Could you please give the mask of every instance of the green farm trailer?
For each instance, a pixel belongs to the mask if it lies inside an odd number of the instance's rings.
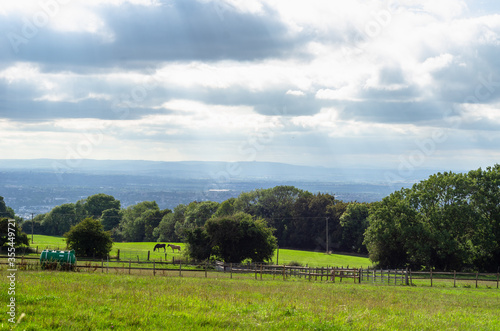
[[[61,269],[72,270],[76,264],[76,258],[74,250],[69,251],[49,250],[42,250],[40,257],[40,264],[43,269],[56,269],[59,265]]]

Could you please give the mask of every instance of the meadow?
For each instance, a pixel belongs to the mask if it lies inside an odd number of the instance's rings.
[[[368,258],[364,257],[340,254],[326,254],[322,252],[303,251],[286,249],[280,249],[274,255],[273,262],[281,265],[293,262],[297,262],[304,266],[317,267],[343,267],[341,266],[357,268],[372,266],[371,262]],[[168,247],[166,251],[166,256],[163,250],[152,252],[156,242],[122,242],[114,243],[110,256],[116,256],[119,248],[120,250],[120,259],[125,261],[130,260],[137,260],[137,256],[142,261],[147,259],[148,250],[150,253],[150,259],[159,261],[161,259],[165,260],[165,255],[168,261],[173,257],[178,258],[182,256],[182,252],[174,252]],[[66,249],[65,239],[62,237],[39,235],[34,235],[34,243],[30,246],[39,248],[39,252],[46,247],[53,249]],[[180,246],[184,248],[184,243],[172,243]]]
[[[500,293],[497,289],[437,288],[343,283],[296,281],[184,277],[173,277],[95,273],[25,271],[18,273],[16,292],[17,317],[25,314],[14,330],[203,330],[225,329],[252,330],[441,330],[500,330]],[[12,326],[2,313],[0,330],[9,330]],[[8,302],[7,290],[0,292],[1,302]],[[1,270],[0,277],[5,278],[7,271]]]
[[[400,286],[366,282],[359,284],[349,282],[311,281],[304,277],[283,278],[266,275],[262,279],[252,275],[233,275],[211,272],[206,279],[203,271],[186,273],[181,276],[175,271],[158,271],[154,277],[151,271],[136,270],[130,275],[125,271],[111,268],[78,272],[44,271],[18,271],[16,277],[16,319],[22,316],[17,325],[11,325],[5,313],[0,320],[0,330],[157,330],[161,329],[202,330],[226,329],[251,330],[405,330],[500,330],[500,291],[493,286],[483,285],[476,289],[466,285],[451,287],[449,282],[430,287],[426,281],[417,282],[418,286]],[[279,264],[295,261],[308,266],[338,266],[365,267],[371,265],[367,258],[335,254],[279,249]],[[111,256],[118,250],[135,254],[151,252],[151,260],[166,254],[152,252],[155,243],[115,243]],[[64,238],[36,235],[33,246],[65,249]],[[11,297],[6,289],[0,292],[1,302],[6,303]],[[1,266],[0,277],[5,279],[7,275],[6,266]],[[167,251],[169,258],[173,254]]]

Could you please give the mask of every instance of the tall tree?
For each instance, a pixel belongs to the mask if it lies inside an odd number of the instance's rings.
[[[276,229],[275,234],[281,247],[289,244],[288,238],[290,234],[289,229],[289,225],[292,219],[292,210],[295,202],[304,191],[292,186],[277,186],[269,189],[262,189],[240,194],[234,204],[235,210],[247,213],[256,217],[265,219],[270,227]]]
[[[121,215],[120,210],[115,208],[110,208],[112,209],[107,209],[102,212],[102,215],[100,219],[102,224],[105,231],[109,231],[119,226],[121,219]]]
[[[180,241],[182,235],[183,235],[182,231],[185,218],[184,216],[187,206],[183,204],[179,204],[174,208],[173,212],[168,214],[164,215],[158,226],[154,230],[155,237],[161,242],[168,241],[176,242]]]
[[[13,209],[7,206],[4,200],[4,197],[0,196],[0,217],[5,217],[13,219],[15,218],[15,213]]]
[[[328,223],[328,240],[329,248],[339,248],[340,242],[340,235],[339,230],[340,228],[336,205],[341,202],[335,199],[333,195],[320,193],[314,194],[305,191],[294,203],[292,211],[292,220],[289,225],[289,237],[287,241],[289,247],[307,249],[326,250],[326,241],[327,221]]]
[[[124,240],[129,241],[156,241],[158,238],[158,231],[154,231],[159,225],[162,219],[172,211],[168,209],[161,210],[155,201],[145,201],[129,207],[122,211],[122,220],[120,224],[121,232]]]
[[[369,205],[365,203],[352,202],[348,204],[345,211],[340,218],[340,224],[342,227],[342,234],[341,249],[345,251],[367,254],[366,246],[363,244],[364,238],[364,234],[369,224],[368,222],[369,210]]]
[[[115,199],[113,196],[100,193],[88,197],[84,202],[83,207],[87,214],[88,215],[97,219],[101,217],[103,212],[108,209],[113,209],[120,210],[121,206],[120,201]]]
[[[73,225],[77,224],[79,220],[77,217],[75,209],[75,204],[69,203],[54,207],[43,219],[42,225],[46,234],[51,235],[62,235],[68,231],[71,227]]]
[[[462,175],[450,172],[440,173],[431,176],[426,180],[416,184],[410,189],[403,189],[390,195],[381,202],[374,205],[369,217],[370,224],[366,232],[365,241],[372,259],[383,266],[398,266],[409,265],[414,267],[427,266],[445,270],[460,269],[496,271],[500,263],[499,214],[500,190],[500,167],[498,165],[483,170],[479,169]]]

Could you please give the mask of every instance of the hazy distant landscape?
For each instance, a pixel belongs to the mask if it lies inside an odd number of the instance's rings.
[[[371,202],[380,200],[395,190],[426,178],[431,174],[433,170],[421,171],[399,182],[389,182],[384,180],[389,170],[379,169],[334,169],[330,168],[298,166],[280,163],[258,162],[169,162],[74,160],[70,163],[64,160],[38,159],[36,160],[0,160],[0,195],[4,197],[7,204],[14,209],[19,216],[30,219],[31,213],[38,214],[48,212],[55,206],[80,200],[94,194],[101,193],[112,195],[122,203],[122,208],[143,201],[156,201],[161,208],[173,208],[179,204],[208,200],[220,202],[244,192],[260,188],[268,188],[280,185],[289,185],[312,192],[332,193],[339,199],[345,201]]]

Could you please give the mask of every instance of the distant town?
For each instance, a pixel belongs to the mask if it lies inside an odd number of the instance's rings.
[[[49,212],[55,206],[84,199],[93,194],[102,193],[112,195],[121,201],[123,208],[144,201],[156,201],[161,208],[173,208],[179,204],[187,204],[193,201],[212,201],[221,202],[231,197],[236,197],[242,192],[282,185],[290,185],[312,192],[328,193],[343,201],[371,202],[380,200],[395,190],[405,186],[411,186],[414,182],[427,177],[427,173],[418,174],[404,182],[384,182],[382,170],[359,170],[359,176],[354,169],[347,171],[333,169],[295,166],[285,164],[258,162],[241,163],[239,175],[231,174],[227,171],[227,164],[222,162],[187,162],[108,161],[85,160],[79,168],[65,169],[53,165],[62,164],[60,160],[0,160],[0,191],[8,206],[12,207],[18,216],[28,219],[35,215]]]

